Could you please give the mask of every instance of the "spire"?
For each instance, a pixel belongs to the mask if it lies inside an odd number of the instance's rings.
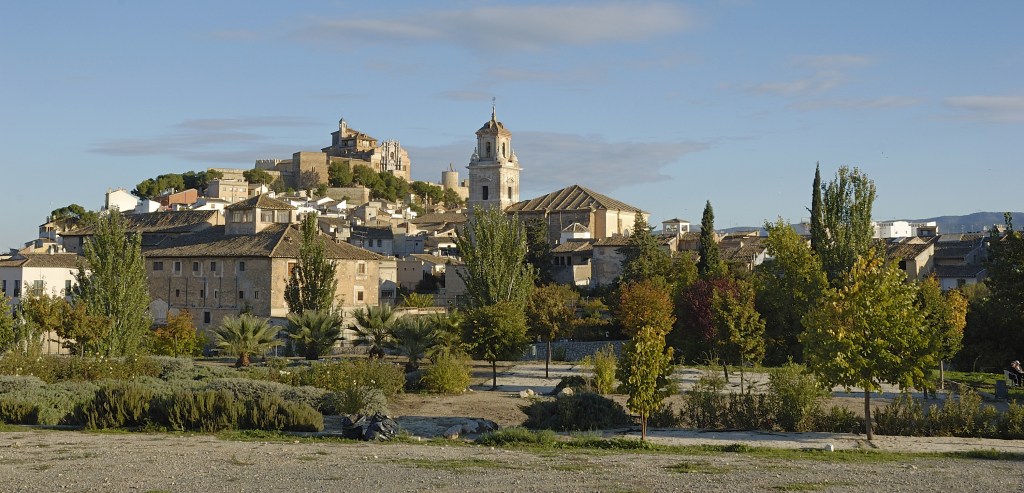
[[[496,112],[495,108],[496,104],[496,98],[492,96],[492,116],[491,120],[496,122]]]

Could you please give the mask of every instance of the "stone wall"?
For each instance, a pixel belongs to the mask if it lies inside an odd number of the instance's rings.
[[[612,346],[617,357],[621,352],[622,345],[626,341],[553,341],[552,346],[553,360],[557,360],[575,362],[582,360],[585,356],[592,356],[599,350],[608,345]],[[532,343],[526,350],[521,360],[528,361],[534,360],[543,361],[546,359],[546,343]]]

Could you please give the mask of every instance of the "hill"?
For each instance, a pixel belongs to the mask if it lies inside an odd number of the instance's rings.
[[[984,231],[995,225],[1004,225],[1004,212],[977,212],[972,214],[962,215],[950,215],[919,219],[897,219],[912,222],[929,222],[933,221],[937,224],[940,234],[976,232]],[[743,226],[728,228],[720,231],[728,233],[757,230],[764,232],[762,226]],[[1011,212],[1012,216],[1016,218],[1017,230],[1024,224],[1024,212]],[[694,231],[699,231],[699,224],[694,227]]]

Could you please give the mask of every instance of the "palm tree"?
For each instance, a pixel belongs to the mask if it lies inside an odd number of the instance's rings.
[[[392,332],[397,320],[397,314],[391,305],[382,305],[378,307],[372,306],[357,310],[353,315],[356,320],[356,325],[352,327],[358,337],[357,343],[370,345],[369,356],[382,358],[385,354],[384,350],[392,339]]]
[[[434,328],[427,316],[407,316],[399,321],[393,330],[394,339],[390,346],[409,358],[405,368],[408,373],[417,370],[420,359],[429,348],[435,344],[434,333]]]
[[[223,319],[220,326],[214,330],[216,341],[216,346],[230,355],[238,355],[236,367],[249,367],[251,354],[263,354],[269,349],[283,343],[276,338],[280,328],[275,326],[271,326],[268,319],[259,318],[250,314],[243,314],[237,317],[228,315]]]
[[[290,338],[296,342],[297,350],[303,352],[306,360],[316,360],[330,351],[336,341],[340,339],[343,330],[342,319],[337,313],[330,311],[306,310],[299,314],[288,314],[289,326],[285,329]]]
[[[461,335],[462,314],[457,310],[453,310],[448,313],[438,313],[428,316],[428,320],[433,332],[432,337],[434,344],[426,353],[432,362],[442,357],[457,356],[464,356],[467,352],[467,345],[463,343]]]

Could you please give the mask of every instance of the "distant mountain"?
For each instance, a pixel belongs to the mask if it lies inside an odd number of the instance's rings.
[[[935,221],[937,225],[940,234],[978,232],[989,229],[994,225],[1004,225],[1004,212],[977,212],[972,214],[957,216],[942,216],[924,219],[908,219],[909,222],[926,222]],[[1020,212],[1011,212],[1012,216],[1016,219],[1017,227],[1024,224],[1024,213]]]
[[[1004,212],[977,212],[970,214],[957,216],[955,215],[941,216],[923,219],[902,219],[911,222],[929,222],[934,221],[937,225],[940,234],[964,233],[985,231],[995,225],[1004,225]],[[727,233],[743,232],[757,230],[761,231],[761,234],[766,234],[762,226],[741,226],[728,228],[719,231]],[[1024,227],[1024,212],[1010,212],[1015,219],[1015,230]],[[699,224],[694,227],[694,231],[699,231]]]

